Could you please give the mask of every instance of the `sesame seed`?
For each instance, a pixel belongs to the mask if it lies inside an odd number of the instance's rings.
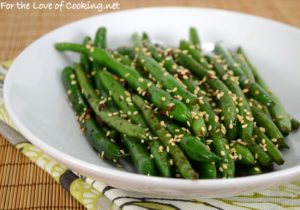
[[[220,152],[221,156],[225,156],[225,151],[221,150],[223,151]]]
[[[170,165],[173,165],[173,159],[170,159],[169,161]]]
[[[209,139],[207,139],[206,142],[208,145],[214,142],[212,141],[214,140]]]
[[[242,90],[244,94],[245,93],[249,92],[249,90],[250,89],[246,88]]]
[[[238,156],[239,161],[240,160],[242,160],[242,155],[240,153]]]
[[[243,127],[241,128],[246,128],[248,125],[249,124],[245,124],[241,126]]]
[[[188,128],[189,127],[191,127],[191,125],[189,121],[187,121]]]
[[[163,146],[160,146],[159,148],[159,152],[163,152]]]
[[[165,136],[165,137],[169,137],[168,138],[173,136],[169,133],[168,132]]]
[[[263,127],[259,127],[259,130],[263,132],[264,134],[266,130],[264,127]]]
[[[131,74],[127,73],[125,74],[125,78],[129,77],[130,75]]]
[[[166,97],[164,95],[161,99],[162,101],[166,101]]]
[[[277,139],[273,138],[270,140],[275,143],[277,142]]]
[[[77,84],[77,83],[74,79],[72,82],[71,80],[71,85],[73,85]]]
[[[166,127],[166,125],[164,121],[160,121],[160,125],[164,127]]]

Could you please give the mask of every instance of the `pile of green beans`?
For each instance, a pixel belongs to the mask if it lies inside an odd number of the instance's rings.
[[[120,165],[121,160],[130,158],[138,173],[146,175],[192,179],[204,179],[227,178],[249,175],[256,175],[273,170],[274,164],[281,165],[284,161],[281,150],[289,147],[284,138],[299,127],[300,123],[286,111],[278,96],[270,88],[240,46],[235,52],[227,49],[223,43],[216,43],[214,53],[207,55],[201,48],[202,44],[196,28],[189,28],[189,40],[181,40],[177,48],[171,48],[152,43],[148,34],[133,34],[133,46],[122,46],[116,49],[107,49],[107,31],[105,27],[99,27],[93,40],[87,36],[83,38],[82,44],[72,43],[56,43],[55,48],[59,51],[70,51],[80,53],[80,61],[72,67],[65,67],[62,72],[62,80],[82,131],[93,148],[99,153],[100,157]]]

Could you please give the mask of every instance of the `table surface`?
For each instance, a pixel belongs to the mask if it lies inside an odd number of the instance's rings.
[[[32,163],[23,155],[20,153],[2,137],[0,135],[0,209],[85,209],[74,199],[58,184],[47,174]],[[0,10],[0,61],[2,61],[13,58],[19,54],[22,50],[38,37],[58,27],[70,22],[86,17],[98,14],[98,12],[89,10],[66,10],[62,12],[51,10]],[[144,7],[171,6],[181,6],[204,7],[224,9],[248,13],[273,19],[292,25],[296,27],[300,27],[300,0],[164,0],[128,0],[110,1],[104,0],[100,3],[119,2],[121,10]],[[61,1],[52,1],[48,0],[42,2],[50,2],[57,3]],[[15,3],[19,1],[5,1]],[[98,2],[91,0],[89,2]],[[29,2],[28,0],[22,2]],[[77,0],[75,2],[81,2]]]

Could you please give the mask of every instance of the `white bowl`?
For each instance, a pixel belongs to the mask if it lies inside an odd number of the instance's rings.
[[[158,40],[170,45],[177,46],[180,39],[187,38],[189,26],[195,26],[199,31],[203,42],[214,42],[222,40],[229,47],[235,47],[241,45],[275,92],[280,96],[289,113],[299,118],[300,114],[299,110],[300,104],[299,95],[300,85],[299,81],[300,77],[300,30],[284,24],[261,18],[233,12],[209,9],[179,8],[150,8],[125,11],[96,16],[78,21],[55,30],[42,37],[33,43],[22,52],[15,61],[8,74],[5,82],[4,91],[5,104],[12,119],[22,134],[38,147],[73,170],[112,186],[128,190],[167,196],[194,197],[219,197],[232,196],[248,192],[256,191],[296,179],[300,176],[300,153],[295,149],[300,147],[299,132],[291,134],[286,140],[292,149],[284,152],[286,163],[273,172],[266,174],[241,178],[206,180],[189,180],[169,178],[150,177],[120,170],[101,160],[82,135],[74,114],[66,98],[66,94],[61,81],[61,72],[64,67],[78,60],[78,55],[71,53],[59,53],[54,48],[54,43],[63,41],[74,42],[81,42],[84,35],[93,36],[98,26],[106,26],[108,30],[108,46],[111,48],[130,43],[131,33],[147,31],[152,39]]]

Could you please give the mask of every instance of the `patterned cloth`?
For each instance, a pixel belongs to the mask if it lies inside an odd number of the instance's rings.
[[[88,209],[99,209],[104,210],[108,209],[115,210],[120,209],[129,210],[140,210],[144,209],[155,210],[192,210],[199,209],[208,210],[212,209],[225,210],[262,209],[266,210],[270,209],[274,210],[287,209],[300,209],[300,182],[295,182],[282,186],[277,187],[260,192],[222,199],[221,198],[209,199],[177,199],[148,196],[140,193],[129,192],[111,187],[105,184],[80,175],[71,171],[65,166],[45,154],[39,149],[27,141],[17,140],[23,138],[16,138],[12,139],[8,139],[11,143],[31,160],[48,173],[68,191],[75,198]],[[0,119],[10,127],[15,128],[5,109],[2,98],[2,88],[6,72],[11,64],[11,62],[4,62],[0,68]]]

